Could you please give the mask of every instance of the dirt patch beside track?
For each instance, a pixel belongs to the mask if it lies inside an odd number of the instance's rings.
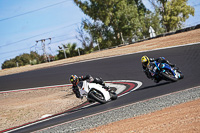
[[[51,115],[63,112],[80,104],[86,101],[85,99],[81,100],[76,98],[71,89],[71,87],[59,87],[57,88],[51,88],[35,90],[21,91],[16,92],[4,93],[0,94],[0,131],[6,129],[24,124],[26,123],[35,121],[41,119],[42,116],[47,114],[51,114]]]

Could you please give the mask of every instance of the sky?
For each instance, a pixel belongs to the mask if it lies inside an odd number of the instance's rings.
[[[77,30],[81,25],[82,19],[88,18],[75,4],[72,0],[11,0],[0,0],[0,54],[0,69],[3,62],[10,59],[14,58],[19,55],[25,53],[30,53],[30,51],[36,51],[40,54],[43,54],[41,42],[36,43],[37,40],[45,39],[46,49],[47,54],[57,55],[58,47],[62,44],[71,43],[77,43],[77,47],[82,47],[80,42],[77,40],[76,36],[78,36]],[[195,17],[191,16],[185,23],[185,27],[191,26],[195,25],[200,24],[200,0],[188,0],[188,5],[194,6],[195,10]],[[148,9],[152,10],[153,8],[151,4],[147,0],[143,0],[143,2]],[[47,39],[51,37],[51,41]]]

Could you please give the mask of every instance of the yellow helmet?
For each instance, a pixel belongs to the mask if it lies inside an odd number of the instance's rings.
[[[141,61],[143,66],[147,67],[147,66],[150,62],[149,58],[145,55],[143,57],[142,55]]]

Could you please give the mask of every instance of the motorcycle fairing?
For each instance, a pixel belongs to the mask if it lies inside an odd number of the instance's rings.
[[[101,85],[94,83],[89,83],[86,81],[81,81],[83,82],[82,87],[79,88],[80,94],[82,96],[86,95],[87,97],[88,92],[89,94],[90,89],[95,88],[97,90],[98,90],[103,93],[104,96],[106,101],[110,100],[111,97],[110,96],[109,92],[104,89]]]

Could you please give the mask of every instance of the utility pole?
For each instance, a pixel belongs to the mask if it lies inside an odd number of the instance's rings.
[[[67,58],[67,56],[66,56],[66,51],[69,48],[64,45],[63,45],[63,48],[62,47],[58,46],[60,50],[63,50],[64,51],[64,56],[65,56],[65,58]],[[64,49],[63,49],[64,48]]]
[[[100,51],[100,47],[97,39],[97,43],[99,51]]]
[[[34,46],[30,47],[30,51],[31,53],[31,49],[36,46],[32,45]]]
[[[46,38],[48,39],[44,39],[38,40],[36,42],[36,46],[38,42],[41,42],[43,53],[43,54],[45,58],[46,63],[48,60],[50,62],[49,54],[48,56],[46,52],[46,47],[45,42],[46,40],[50,40],[51,42],[51,38]]]
[[[78,53],[80,57],[80,51],[78,47]]]
[[[125,44],[122,33],[121,31],[120,33],[122,40],[123,44],[125,45]]]

